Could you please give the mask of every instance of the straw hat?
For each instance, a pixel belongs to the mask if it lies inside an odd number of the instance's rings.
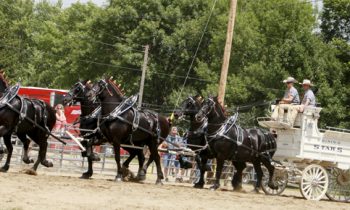
[[[295,83],[298,81],[296,80],[292,77],[288,77],[287,79],[283,80],[283,83]]]
[[[310,80],[306,79],[304,79],[302,83],[299,84],[304,85],[313,86],[313,85]]]

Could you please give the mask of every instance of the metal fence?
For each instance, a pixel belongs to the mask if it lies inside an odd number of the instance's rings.
[[[81,156],[81,151],[74,141],[66,140],[67,144],[66,146],[54,140],[49,139],[48,144],[47,159],[53,162],[54,167],[46,169],[45,167],[41,167],[39,170],[46,170],[61,173],[76,173],[80,174],[87,170],[87,159]],[[95,151],[100,157],[102,161],[94,162],[93,166],[94,172],[99,174],[115,176],[117,170],[114,158],[113,147],[109,145],[101,145],[99,152]],[[174,159],[171,159],[172,162],[169,166],[168,173],[169,181],[171,182],[175,181],[193,183],[199,179],[199,174],[200,174],[193,157],[189,157],[186,159],[192,163],[193,167],[182,172],[184,176],[177,176],[176,172],[179,170],[179,174],[181,174],[181,170],[176,166],[175,168]],[[13,137],[13,144],[14,148],[10,166],[25,166],[26,164],[22,162],[23,150],[22,142]],[[230,162],[226,162],[221,178],[224,186],[230,185],[232,177],[234,172],[234,168]],[[242,180],[247,183],[253,180],[255,176],[253,171],[249,165]],[[208,176],[206,178],[207,182],[210,183],[215,179],[214,174],[216,166],[215,161],[210,164],[212,172],[207,172]],[[35,160],[37,158],[38,148],[33,142],[30,147],[29,156]],[[136,157],[130,164],[129,168],[132,172],[136,173],[138,169],[138,162]],[[148,175],[156,175],[155,163],[152,163],[147,172]],[[122,162],[129,158],[127,153],[121,156]],[[0,159],[0,164],[3,164],[5,156],[2,161]],[[0,144],[3,145],[2,138]],[[180,177],[182,179],[176,179]]]

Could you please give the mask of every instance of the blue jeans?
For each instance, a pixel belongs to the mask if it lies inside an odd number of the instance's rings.
[[[173,166],[177,168],[181,167],[180,166],[179,162],[180,161],[176,160],[176,155],[170,154],[164,154],[162,158],[163,158],[163,167],[165,168],[169,168]]]

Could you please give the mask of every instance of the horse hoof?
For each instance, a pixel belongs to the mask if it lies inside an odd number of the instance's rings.
[[[276,190],[278,190],[278,186],[277,186],[273,183],[268,183],[268,185],[271,189]]]
[[[210,190],[214,191],[218,189],[219,187],[219,185],[214,185],[210,187]]]
[[[159,186],[163,185],[162,181],[161,180],[157,180],[155,184],[157,185],[161,185]]]
[[[235,192],[246,193],[246,192],[240,185],[240,187],[236,187],[232,190]]]
[[[33,169],[25,169],[20,172],[24,173],[28,175],[32,175],[36,176],[37,174],[37,172]]]
[[[257,194],[259,194],[260,193],[259,188],[255,188],[250,192]]]
[[[122,182],[122,176],[121,175],[117,175],[115,179],[115,182]]]
[[[45,160],[41,162],[42,166],[43,164],[44,166],[50,168],[48,167],[53,167],[53,163],[51,161]]]
[[[0,168],[0,172],[6,173],[9,169],[9,167],[10,166],[6,165]]]
[[[82,179],[90,179],[92,175],[93,174],[87,173],[83,173],[81,177],[79,178]]]
[[[199,189],[203,189],[204,185],[205,184],[200,184],[196,183],[193,187]]]
[[[123,178],[127,177],[130,173],[130,171],[126,166],[122,166],[121,170],[122,172],[122,176]]]
[[[34,160],[29,158],[24,158],[22,159],[25,164],[29,164],[34,163]]]
[[[138,174],[136,178],[137,180],[142,181],[146,180],[146,175],[142,174],[144,175]]]

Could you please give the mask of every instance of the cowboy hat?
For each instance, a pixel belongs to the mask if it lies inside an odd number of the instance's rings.
[[[310,80],[306,79],[304,79],[302,83],[299,84],[304,85],[306,85],[313,86],[313,85]]]
[[[292,77],[288,77],[287,79],[283,80],[283,83],[295,83],[298,81],[296,80]]]

